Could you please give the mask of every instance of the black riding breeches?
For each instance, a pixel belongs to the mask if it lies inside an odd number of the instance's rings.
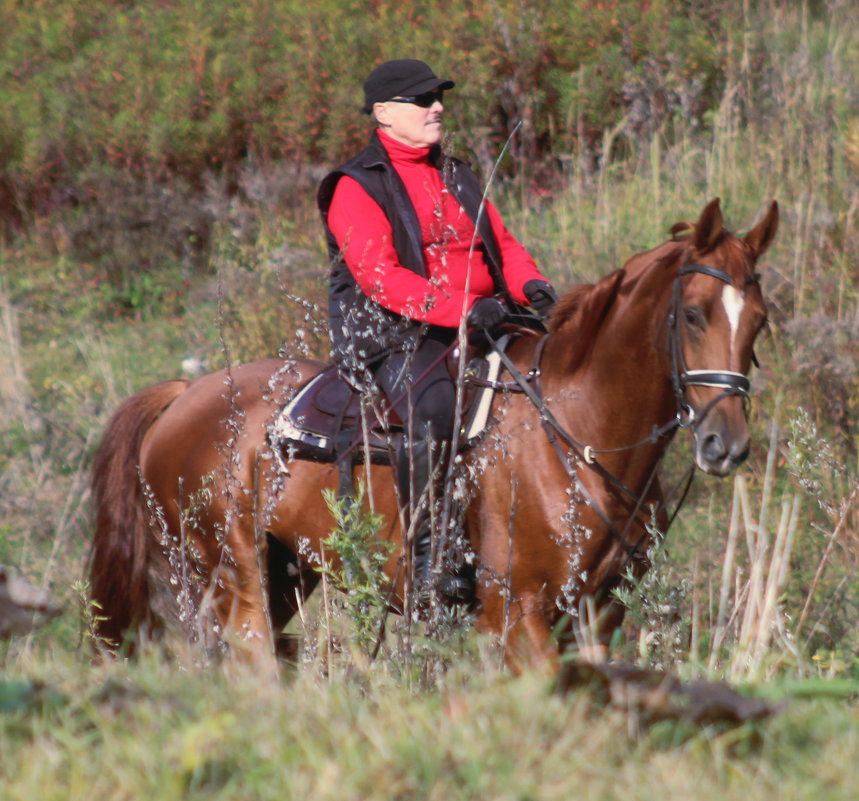
[[[453,338],[446,342],[447,337],[426,337],[414,352],[399,352],[389,355],[371,368],[375,381],[397,412],[410,439],[416,441],[427,439],[436,442],[446,442],[452,439],[456,398],[455,385],[447,366],[446,352]]]

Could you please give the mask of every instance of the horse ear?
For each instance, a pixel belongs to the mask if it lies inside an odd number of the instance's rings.
[[[695,227],[694,240],[695,248],[701,253],[705,253],[711,250],[716,244],[724,229],[722,214],[720,208],[720,198],[715,198],[709,202],[702,212],[700,217]]]
[[[674,224],[670,229],[670,233],[673,240],[678,240],[681,234],[694,231],[695,226],[689,222],[684,221]]]
[[[779,216],[779,210],[777,202],[773,200],[764,218],[753,228],[745,235],[744,240],[751,251],[755,260],[757,260],[768,249],[776,234],[778,226]]]

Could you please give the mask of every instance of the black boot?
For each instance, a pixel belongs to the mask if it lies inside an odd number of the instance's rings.
[[[444,567],[444,559],[441,575],[433,576],[433,539],[432,518],[430,506],[433,498],[441,498],[441,481],[436,480],[436,485],[431,488],[433,448],[428,440],[419,440],[400,449],[397,460],[397,481],[401,502],[405,504],[405,525],[412,528],[412,588],[419,607],[428,607],[433,586],[444,603],[461,603],[470,601],[474,594],[473,580],[467,576],[452,572]],[[436,464],[436,473],[441,472]]]

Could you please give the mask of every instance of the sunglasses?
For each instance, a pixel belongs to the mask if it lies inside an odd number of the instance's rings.
[[[430,91],[414,96],[407,96],[391,98],[389,102],[406,103],[413,104],[423,108],[430,108],[436,101],[443,102],[443,90]]]

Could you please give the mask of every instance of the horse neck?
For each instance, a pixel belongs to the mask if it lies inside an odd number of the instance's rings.
[[[654,420],[642,420],[656,414],[670,412],[675,402],[670,373],[670,360],[667,350],[667,320],[669,301],[667,291],[666,296],[639,302],[632,295],[627,302],[620,301],[606,319],[603,335],[596,338],[587,368],[607,404],[622,408],[632,404],[638,411],[643,425],[649,429]]]
[[[671,383],[665,324],[670,303],[672,270],[653,270],[624,275],[611,298],[596,318],[571,319],[552,333],[545,347],[543,378],[545,392],[573,428],[580,428],[585,417],[596,447],[621,447],[646,438],[655,425],[662,425],[676,413],[676,401]],[[644,448],[639,455],[649,462],[658,457],[666,445],[662,442],[650,448]]]

